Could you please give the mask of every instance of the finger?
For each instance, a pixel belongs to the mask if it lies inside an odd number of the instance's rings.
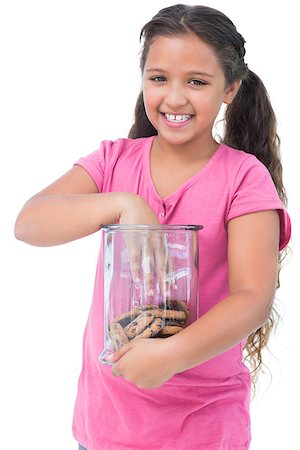
[[[161,236],[160,245],[157,246],[155,254],[155,262],[158,275],[159,283],[164,298],[169,298],[171,295],[170,289],[176,290],[177,288],[175,276],[174,276],[172,255],[170,253],[168,245],[167,236]]]
[[[153,266],[152,261],[153,261],[153,257],[149,255],[148,256],[144,256],[142,262],[143,275],[144,285],[145,295],[148,297],[153,297],[154,295],[154,275],[153,270],[151,267]]]
[[[130,263],[130,270],[131,276],[135,283],[139,283],[139,263],[140,259],[139,254],[139,250],[137,246],[137,241],[135,242],[133,238],[133,234],[129,231],[124,231],[122,234],[128,254],[128,258]]]
[[[160,289],[164,297],[169,295],[168,275],[167,268],[167,257],[164,251],[161,248],[155,251],[155,263]]]
[[[131,349],[131,345],[130,344],[126,344],[113,354],[109,357],[110,362],[114,364],[115,363]]]
[[[122,374],[118,366],[118,364],[117,366],[116,364],[112,366],[112,374],[113,376],[118,377],[122,376]]]
[[[169,276],[170,287],[171,289],[176,291],[177,289],[176,275],[172,257],[169,252],[168,256],[167,267],[168,278]]]
[[[161,236],[159,236],[153,241],[153,245],[155,256],[155,265],[159,272],[163,272],[166,273],[167,265],[167,261],[168,249],[167,240],[165,235]]]
[[[142,248],[142,261],[141,265],[143,274],[144,287],[146,296],[154,297],[154,259],[153,250],[151,246],[151,243],[148,237],[143,239]]]
[[[139,241],[136,237],[135,240],[133,234],[130,234],[130,236],[128,240],[128,249],[130,262],[130,266],[131,274],[132,278],[135,283],[139,283],[140,279],[141,256],[141,246]]]
[[[130,255],[130,262],[132,279],[136,284],[140,282],[140,274],[141,258],[139,253],[135,252]]]

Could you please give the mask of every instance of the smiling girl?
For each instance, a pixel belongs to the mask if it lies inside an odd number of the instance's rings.
[[[244,348],[257,370],[261,363],[261,351],[273,323],[273,302],[277,284],[280,256],[290,237],[290,220],[285,208],[286,197],[282,183],[276,121],[265,87],[244,61],[244,40],[230,20],[219,11],[201,6],[176,5],[162,10],[142,28],[141,36],[144,40],[141,56],[142,88],[135,110],[135,119],[128,138],[102,142],[99,149],[78,161],[70,171],[30,199],[19,214],[15,229],[17,238],[34,245],[56,245],[80,238],[97,231],[105,224],[200,224],[204,226],[200,239],[201,267],[199,278],[199,302],[200,318],[179,333],[166,339],[141,339],[132,341],[113,355],[113,367],[100,364],[97,358],[103,348],[103,290],[102,253],[100,249],[93,300],[84,337],[83,367],[80,377],[74,415],[73,432],[82,449],[240,450],[249,448],[251,438],[249,409],[251,385],[251,375],[243,360]],[[218,143],[211,133],[222,103],[226,105],[224,138]]]

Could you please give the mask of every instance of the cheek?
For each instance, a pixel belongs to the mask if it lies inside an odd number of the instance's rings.
[[[147,114],[150,114],[154,112],[159,106],[161,102],[161,99],[159,94],[156,90],[148,89],[144,89],[143,94],[144,103]]]
[[[223,97],[217,94],[214,94],[206,96],[208,95],[198,97],[198,98],[196,102],[199,112],[204,112],[207,117],[210,117],[215,115],[218,113],[223,101]]]

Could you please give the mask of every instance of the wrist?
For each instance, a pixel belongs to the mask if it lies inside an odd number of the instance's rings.
[[[118,199],[119,217],[121,217],[127,210],[140,202],[145,201],[137,194],[136,194],[128,192],[119,192],[117,197]]]
[[[119,212],[120,210],[119,220],[120,224],[158,224],[159,222],[154,212],[150,206],[145,199],[141,196],[136,194],[123,192],[124,193],[119,193]]]
[[[183,332],[181,332],[175,335],[165,338],[163,343],[165,348],[166,359],[168,366],[170,370],[174,375],[178,373],[182,372],[187,369],[186,364],[185,358],[186,352],[186,345],[185,339],[182,339],[182,336],[178,336]]]

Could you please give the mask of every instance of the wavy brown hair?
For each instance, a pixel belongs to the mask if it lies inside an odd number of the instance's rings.
[[[140,67],[143,72],[149,48],[156,37],[190,34],[196,35],[213,49],[224,72],[227,86],[238,80],[242,80],[241,86],[233,102],[227,106],[224,119],[224,133],[223,142],[227,145],[236,149],[241,149],[256,156],[269,170],[281,200],[286,205],[287,199],[282,180],[282,168],[280,156],[280,141],[276,129],[276,118],[270,102],[268,94],[260,78],[248,68],[244,61],[245,51],[245,40],[228,17],[219,11],[205,6],[191,6],[179,4],[160,10],[141,30],[140,39],[144,39],[140,60]],[[278,324],[280,316],[273,304],[269,317],[265,324],[250,335],[244,348],[246,354],[245,359],[250,363],[254,392],[258,373],[263,366],[262,357],[262,350],[267,344],[272,330]],[[157,131],[150,122],[146,114],[143,99],[143,91],[138,95],[134,116],[134,122],[130,130],[128,137],[132,139],[157,135]],[[278,281],[277,286],[279,288],[279,272],[284,253],[280,252],[279,259]]]

